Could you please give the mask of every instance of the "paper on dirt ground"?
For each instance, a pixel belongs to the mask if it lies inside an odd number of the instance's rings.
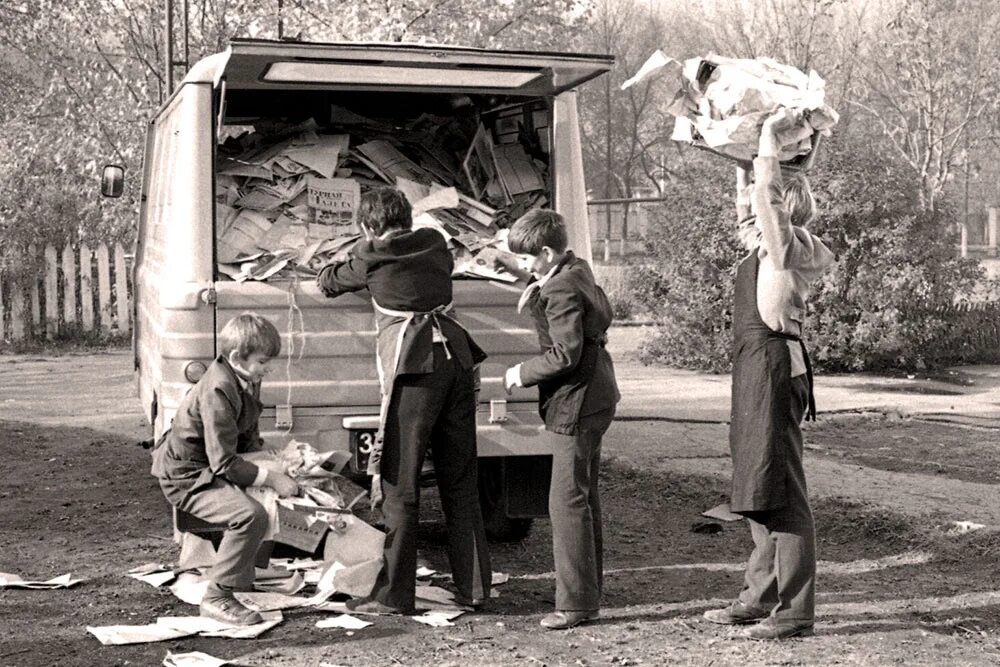
[[[195,635],[210,637],[241,638],[255,638],[281,622],[283,618],[280,612],[262,612],[263,622],[252,626],[233,626],[211,619],[199,616],[163,617],[158,618],[155,623],[143,625],[87,626],[86,630],[97,638],[103,645],[119,645],[165,641]]]
[[[174,583],[169,587],[171,591],[177,598],[186,603],[194,605],[200,605],[209,585],[209,581],[196,573],[186,572],[179,575]]]
[[[411,616],[410,618],[420,623],[433,627],[446,627],[455,625],[451,621],[465,613],[464,611],[458,610],[447,611],[443,610],[427,611],[421,615]]]
[[[139,626],[135,625],[93,626],[86,626],[86,631],[93,635],[104,645],[123,645],[141,643],[148,643],[171,640],[189,636],[196,633],[153,623]]]
[[[221,667],[227,665],[238,665],[239,663],[218,658],[202,652],[195,651],[187,653],[172,653],[168,652],[162,663],[164,667]]]
[[[219,637],[245,639],[255,638],[277,625],[284,619],[280,611],[261,612],[263,622],[248,626],[235,626],[205,617],[196,616],[161,617],[156,620],[157,625],[183,632],[189,635],[196,634],[206,637]]]
[[[157,588],[161,587],[177,578],[177,574],[171,567],[158,563],[148,563],[133,568],[127,572],[127,576]]]
[[[275,592],[238,592],[234,594],[237,600],[246,606],[260,612],[282,610],[309,606],[310,598],[302,597]]]
[[[348,630],[361,630],[374,624],[355,617],[348,614],[341,614],[335,617],[321,620],[316,622],[315,627],[320,628],[340,628]]]
[[[18,588],[25,589],[46,590],[62,588],[69,588],[87,580],[82,578],[78,579],[74,579],[69,573],[44,581],[40,581],[26,580],[16,574],[0,572],[0,588]]]
[[[509,573],[493,572],[491,574],[491,583],[493,586],[505,584],[509,581],[510,577]]]

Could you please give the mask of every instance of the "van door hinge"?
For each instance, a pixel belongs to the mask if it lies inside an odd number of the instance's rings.
[[[201,292],[201,300],[206,304],[217,304],[217,293],[215,287],[209,287]]]

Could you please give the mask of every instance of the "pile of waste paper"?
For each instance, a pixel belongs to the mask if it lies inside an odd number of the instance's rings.
[[[216,181],[217,255],[220,273],[238,281],[315,275],[324,263],[343,258],[362,234],[356,216],[361,193],[376,186],[392,185],[403,191],[413,207],[415,228],[432,227],[444,235],[455,256],[455,274],[513,281],[512,275],[494,272],[492,257],[478,258],[479,253],[502,244],[500,232],[529,209],[548,204],[548,157],[537,142],[517,140],[521,135],[506,135],[506,140],[494,142],[494,132],[481,123],[470,129],[456,119],[423,115],[400,127],[334,106],[329,126],[322,127],[313,119],[293,125],[264,120],[251,126],[225,126],[219,145]]]
[[[681,62],[670,58],[658,49],[634,75],[621,85],[624,90],[656,74],[666,103],[665,111],[676,117],[672,138],[741,161],[751,161],[756,153],[763,121],[779,108],[790,110],[798,122],[778,135],[783,148],[778,158],[787,162],[812,154],[819,136],[828,136],[839,119],[837,112],[825,103],[825,81],[812,69],[808,75],[794,67],[782,64],[770,58],[736,59],[715,55],[693,58]]]

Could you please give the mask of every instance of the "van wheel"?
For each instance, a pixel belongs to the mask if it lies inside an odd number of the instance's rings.
[[[479,459],[478,480],[480,504],[488,540],[505,543],[522,541],[529,533],[533,522],[532,518],[513,518],[506,516],[503,504],[503,481],[502,468],[499,460],[490,461],[485,459]]]

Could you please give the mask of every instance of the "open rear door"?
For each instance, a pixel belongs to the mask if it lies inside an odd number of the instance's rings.
[[[227,90],[277,90],[344,89],[370,91],[391,90],[404,92],[435,91],[472,92],[532,96],[552,96],[586,82],[608,71],[613,63],[613,56],[484,50],[469,48],[407,44],[355,43],[312,44],[233,39],[227,52],[203,61],[189,73],[187,80],[218,82],[225,77]]]

